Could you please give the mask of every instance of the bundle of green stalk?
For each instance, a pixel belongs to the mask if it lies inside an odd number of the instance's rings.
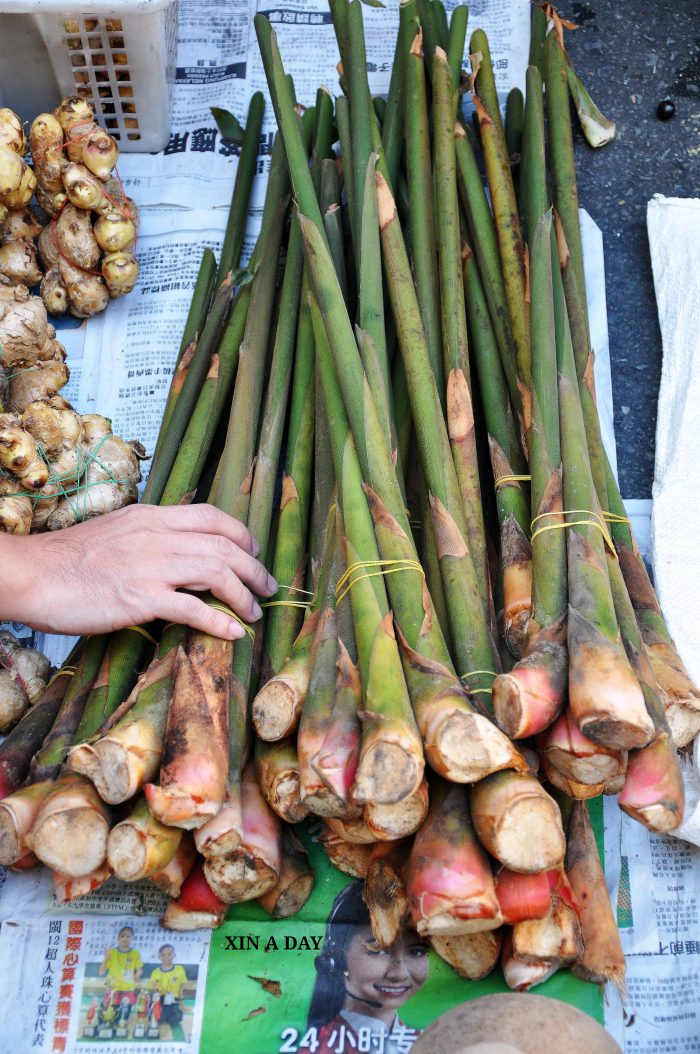
[[[449,21],[439,0],[403,3],[389,96],[380,107],[369,93],[360,0],[332,0],[342,95],[320,88],[313,109],[299,109],[268,21],[255,21],[279,131],[273,150],[261,234],[235,302],[224,280],[193,348],[183,355],[154,460],[149,500],[176,501],[195,490],[213,430],[209,420],[228,406],[229,427],[209,500],[247,525],[280,588],[236,643],[170,626],[162,631],[157,658],[133,687],[104,670],[94,683],[111,694],[89,735],[73,734],[63,774],[67,806],[19,819],[6,802],[34,792],[35,780],[0,804],[0,861],[17,862],[29,851],[86,888],[113,873],[126,880],[149,878],[172,897],[163,924],[179,929],[219,924],[229,904],[255,898],[276,918],[300,909],[314,882],[293,825],[318,816],[320,842],[335,866],[363,880],[376,940],[386,947],[411,924],[466,978],[485,976],[501,958],[509,985],[527,990],[564,965],[594,982],[624,985],[624,963],[584,799],[618,791],[621,808],[654,830],[669,831],[681,822],[684,801],[675,747],[700,725],[700,702],[668,635],[600,443],[583,279],[568,96],[571,90],[589,130],[604,123],[566,59],[558,17],[545,43],[543,11],[533,12],[533,58],[545,62],[553,213],[548,200],[541,75],[531,67],[521,129],[515,96],[503,132],[485,34],[471,36],[472,81],[462,73],[468,15],[458,6]],[[462,118],[461,95],[470,90],[479,119],[479,144]],[[197,368],[201,382],[189,410],[183,400]],[[517,198],[509,156],[521,156]],[[478,173],[482,151],[489,197]]]

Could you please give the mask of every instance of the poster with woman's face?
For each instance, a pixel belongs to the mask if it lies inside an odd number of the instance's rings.
[[[408,1054],[421,1031],[440,1014],[469,998],[507,990],[499,969],[478,983],[464,980],[409,927],[390,948],[380,948],[373,936],[361,881],[349,878],[332,866],[311,833],[296,828],[307,849],[315,876],[314,890],[301,911],[290,918],[273,920],[255,902],[232,906],[225,922],[212,936],[201,1048],[209,1054],[223,1054],[232,1050],[254,1054]],[[561,971],[537,990],[576,1003],[593,1016],[602,1019],[602,1001],[597,990]]]

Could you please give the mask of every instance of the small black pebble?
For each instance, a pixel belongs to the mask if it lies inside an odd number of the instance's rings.
[[[667,99],[660,102],[657,108],[656,114],[658,119],[662,121],[667,121],[672,119],[675,114],[675,105],[671,100]]]

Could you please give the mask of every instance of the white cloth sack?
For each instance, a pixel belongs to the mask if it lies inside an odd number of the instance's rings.
[[[652,555],[656,588],[668,627],[691,677],[700,684],[700,458],[700,200],[669,198],[657,195],[648,203],[647,221],[654,280],[663,345],[663,361],[658,407],[652,522]]]

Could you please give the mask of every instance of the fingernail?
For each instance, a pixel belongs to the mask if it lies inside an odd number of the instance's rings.
[[[256,539],[253,536],[252,541],[252,546],[253,554],[256,558],[260,553],[260,546]]]
[[[229,634],[231,639],[240,639],[243,635],[245,631],[239,623],[232,621],[229,625]]]
[[[253,616],[255,620],[262,618],[262,610],[258,604],[254,602],[253,609]]]
[[[268,574],[267,579],[267,590],[270,595],[274,594],[278,588],[278,584],[274,578],[274,577]]]

